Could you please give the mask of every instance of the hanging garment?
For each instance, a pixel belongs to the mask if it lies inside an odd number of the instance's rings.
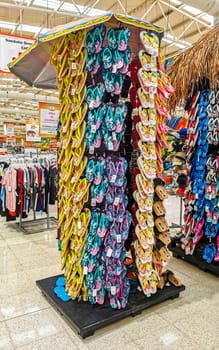
[[[9,211],[14,212],[16,212],[16,196],[17,180],[16,182],[17,173],[15,169],[11,168],[9,168],[5,174],[4,178],[2,180],[2,184],[5,188],[6,194],[6,207]]]

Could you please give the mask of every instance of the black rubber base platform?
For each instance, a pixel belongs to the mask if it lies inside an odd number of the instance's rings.
[[[202,250],[197,248],[195,250],[193,255],[185,255],[181,248],[171,244],[167,247],[172,251],[174,257],[179,258],[189,263],[198,267],[202,270],[206,272],[209,272],[217,276],[219,276],[219,263],[211,262],[213,263],[209,264],[202,259]]]
[[[82,338],[85,338],[94,334],[95,331],[106,326],[114,323],[129,316],[135,316],[145,309],[169,299],[173,299],[179,297],[180,292],[184,290],[186,286],[179,287],[179,288],[172,286],[166,286],[163,290],[159,290],[156,294],[148,298],[142,293],[138,293],[133,295],[130,295],[127,307],[123,310],[113,310],[107,302],[103,305],[92,305],[89,303],[75,301],[63,302],[57,297],[53,290],[55,286],[57,278],[61,276],[55,276],[37,281],[36,283],[53,307],[59,311],[71,327],[75,329]]]

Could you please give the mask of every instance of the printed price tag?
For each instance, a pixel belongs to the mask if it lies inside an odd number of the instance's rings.
[[[74,129],[75,122],[72,122],[71,125],[71,130]]]
[[[82,224],[81,221],[78,221],[77,225],[79,230],[82,228]]]
[[[77,69],[77,66],[75,62],[72,62],[72,69],[75,70]]]
[[[112,295],[116,295],[116,288],[117,287],[113,286],[111,288],[111,293]]]
[[[107,257],[111,257],[112,256],[112,252],[113,252],[111,248],[109,248],[107,252]]]
[[[116,180],[117,176],[114,174],[111,179],[111,181],[113,184]]]
[[[110,142],[108,144],[108,150],[113,150],[113,144],[114,143]]]
[[[93,198],[91,200],[91,206],[96,206],[96,200],[97,199]]]
[[[75,94],[75,88],[71,88],[71,95],[74,96]]]
[[[97,295],[97,290],[95,289],[93,289],[92,294],[93,297],[96,297]]]
[[[145,66],[145,68],[148,72],[151,68],[151,64],[147,63]]]
[[[10,186],[8,186],[8,191],[11,192],[12,191],[12,187]]]
[[[63,133],[66,133],[66,127],[65,125],[62,129]]]
[[[94,107],[94,101],[91,101],[89,105],[90,109],[93,109]]]
[[[117,65],[115,64],[113,64],[112,69],[112,73],[116,73],[117,71]]]
[[[153,65],[157,63],[157,57],[154,55],[151,56],[151,61]]]
[[[88,267],[86,266],[84,266],[83,269],[83,274],[86,275],[87,275],[88,271]]]
[[[116,141],[117,139],[115,131],[114,133],[113,131],[112,136],[113,140]]]
[[[96,126],[97,125],[93,124],[91,126],[91,132],[94,133],[96,132]]]
[[[94,146],[91,146],[89,149],[89,154],[94,154]]]
[[[153,101],[154,96],[153,94],[153,97],[150,101],[148,105],[148,108],[154,108],[154,99]]]
[[[114,201],[114,205],[117,206],[118,206],[119,202],[119,197],[115,197]]]
[[[154,87],[152,86],[150,86],[149,89],[149,93],[150,97],[154,97],[155,91]]]
[[[185,249],[185,255],[191,254],[190,253],[190,247],[186,246]]]
[[[72,185],[75,181],[75,179],[74,175],[71,179],[71,183]]]
[[[117,243],[121,243],[122,242],[121,235],[119,233],[117,236],[116,234]]]
[[[199,197],[198,193],[196,193],[195,196],[196,199],[200,198]]]
[[[61,142],[59,140],[57,143],[57,147],[60,147],[61,146]]]

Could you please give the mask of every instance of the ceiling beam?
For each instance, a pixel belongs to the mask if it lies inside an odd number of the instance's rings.
[[[33,11],[40,12],[48,13],[58,15],[64,16],[63,15],[70,17],[75,16],[81,17],[85,17],[83,15],[79,14],[74,14],[70,12],[62,11],[57,11],[57,12],[53,10],[46,8],[31,6],[21,5],[10,3],[0,2],[0,7],[12,8],[17,9],[21,9],[29,11]]]
[[[162,0],[159,0],[159,2],[174,10],[175,11],[179,12],[180,13],[186,17],[187,17],[191,20],[195,20],[194,21],[199,23],[209,28],[211,28],[211,25],[206,23],[205,21],[201,20],[195,16],[191,14],[190,14],[182,9],[179,8],[171,4],[166,1]]]

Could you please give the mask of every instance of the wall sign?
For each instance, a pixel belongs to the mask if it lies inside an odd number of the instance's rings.
[[[6,73],[10,73],[10,71],[7,65],[16,58],[32,44],[35,40],[13,35],[9,35],[3,34],[0,33],[0,72]]]
[[[59,118],[59,114],[60,106],[57,104],[53,104],[41,102],[39,102],[40,123],[40,136],[47,137],[55,137],[57,134],[57,129]]]
[[[14,124],[10,123],[6,123],[5,125],[4,123],[4,133],[7,137],[11,138],[9,137],[14,137]]]
[[[26,122],[26,141],[34,142],[39,141],[41,141],[41,137],[39,135],[39,125],[35,123],[31,122]]]

